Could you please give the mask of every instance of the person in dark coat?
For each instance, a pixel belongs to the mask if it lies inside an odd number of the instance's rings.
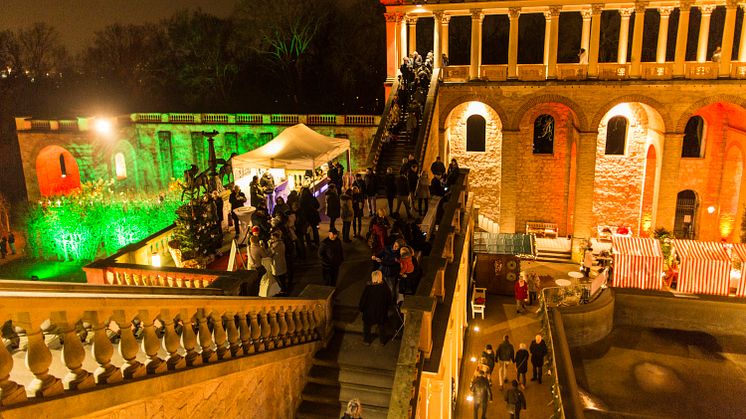
[[[503,389],[503,384],[508,382],[508,367],[514,362],[514,348],[509,340],[509,336],[505,334],[504,340],[498,347],[496,356],[499,368],[499,378],[500,388]]]
[[[320,205],[318,201],[313,195],[308,187],[304,187],[301,191],[300,198],[300,213],[305,227],[310,227],[313,235],[313,241],[307,238],[306,243],[310,244],[312,241],[315,246],[319,246],[319,239],[318,226],[321,220],[319,213]],[[301,233],[305,233],[304,229]]]
[[[393,169],[389,167],[384,178],[384,182],[386,194],[387,199],[389,208],[389,214],[392,214],[394,211],[394,199],[396,195],[397,190],[396,186],[397,180],[397,176],[393,173]]]
[[[341,201],[336,186],[330,184],[326,192],[325,197],[325,205],[326,203],[325,211],[330,220],[329,223],[329,229],[336,229],[335,222],[340,217],[341,207]]]
[[[407,176],[409,188],[410,196],[410,202],[413,207],[416,201],[416,195],[417,188],[419,181],[419,167],[417,163],[412,163],[408,172],[407,171]]]
[[[525,343],[521,343],[519,349],[515,354],[514,358],[516,371],[517,375],[517,381],[522,384],[524,388],[526,384],[526,375],[528,366],[529,358],[529,353],[527,349]]]
[[[430,195],[434,197],[436,196],[441,197],[445,196],[445,191],[443,183],[441,177],[435,175],[430,184]]]
[[[533,369],[532,372],[532,377],[531,381],[537,381],[540,385],[542,382],[542,369],[544,362],[544,358],[548,351],[547,345],[542,339],[541,335],[537,334],[534,341],[530,345],[529,349],[531,356],[531,361]]]
[[[480,419],[479,410],[482,410],[481,419],[486,419],[487,403],[492,400],[492,393],[490,385],[484,371],[480,370],[477,376],[472,381],[470,384],[470,391],[472,392],[474,407],[474,419]]]
[[[433,175],[433,176],[437,176],[441,177],[446,173],[446,169],[444,164],[442,161],[440,156],[437,156],[435,161],[431,164],[430,169],[430,170]]]
[[[520,412],[522,409],[526,409],[526,402],[525,397],[523,393],[518,387],[518,383],[515,379],[512,382],[512,387],[506,393],[505,398],[504,398],[507,404],[507,409],[511,419],[520,419]]]
[[[362,229],[362,218],[364,214],[365,200],[364,194],[360,190],[357,185],[354,185],[352,189],[353,216],[353,220],[352,224],[354,236],[355,238],[362,237],[363,234]]]
[[[455,158],[452,159],[447,172],[446,179],[446,187],[450,187],[455,184],[458,177],[459,171],[459,167],[457,162]]]
[[[383,281],[383,276],[380,270],[376,270],[371,275],[371,282],[366,285],[359,303],[359,308],[362,313],[364,338],[364,345],[370,345],[373,340],[371,333],[372,326],[377,325],[381,344],[386,344],[385,330],[385,326],[388,316],[389,305],[392,299],[390,291],[388,287]]]
[[[250,205],[256,208],[262,207],[266,206],[266,197],[264,194],[264,192],[259,180],[258,176],[254,176],[249,186],[250,192]]]
[[[376,201],[379,187],[378,177],[373,168],[368,168],[364,177],[365,188],[364,192],[367,202],[369,212],[369,216],[374,216],[377,212],[377,205]]]
[[[407,218],[412,218],[410,200],[410,196],[409,181],[406,175],[402,174],[397,177],[396,182],[396,190],[397,206],[395,212],[399,212],[403,203],[407,213]]]
[[[241,190],[240,185],[235,185],[231,193],[229,198],[229,202],[231,206],[231,213],[230,215],[234,225],[235,229],[235,238],[238,239],[240,234],[240,229],[238,217],[234,211],[244,206],[244,204],[247,200],[245,194]]]
[[[487,344],[484,351],[482,352],[481,357],[483,364],[487,365],[489,374],[491,375],[494,369],[495,364],[496,360],[496,353],[494,352],[491,344]]]
[[[336,286],[339,268],[344,259],[342,245],[338,237],[338,231],[333,228],[329,230],[328,237],[323,240],[320,245],[318,251],[318,255],[321,262],[322,270],[322,275],[327,286]]]
[[[223,199],[217,191],[212,191],[212,201],[215,207],[216,223],[222,233],[222,225],[224,217],[223,209],[224,203]]]

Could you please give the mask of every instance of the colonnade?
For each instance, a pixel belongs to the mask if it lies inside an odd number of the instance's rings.
[[[507,14],[509,20],[508,79],[517,79],[518,53],[518,23],[521,12],[532,13],[543,12],[545,19],[545,34],[543,63],[546,67],[546,79],[556,78],[557,51],[559,32],[559,18],[564,6],[558,5],[539,7],[532,6],[476,9],[456,9],[456,3],[444,8],[428,11],[420,7],[390,7],[386,15],[389,50],[389,74],[394,75],[403,58],[416,50],[416,26],[418,18],[432,16],[434,20],[433,47],[436,68],[442,66],[441,56],[449,52],[448,37],[450,17],[467,15],[471,17],[471,44],[469,74],[470,79],[479,79],[482,53],[482,23],[486,14]],[[666,63],[669,18],[674,7],[664,4],[658,6],[645,2],[636,2],[633,7],[617,9],[621,17],[618,45],[618,64],[629,64],[629,77],[636,78],[641,76],[641,60],[645,10],[658,10],[660,21],[656,47],[656,64]],[[694,4],[689,0],[678,3],[679,17],[673,65],[673,77],[685,76],[685,58],[691,8],[700,8],[701,15],[696,60],[700,64],[707,61],[707,51],[711,15],[718,4]],[[586,6],[566,6],[563,10],[571,12],[580,11],[582,18],[582,33],[579,48],[585,49],[588,55],[587,73],[589,77],[598,76],[601,27],[601,14],[606,4],[591,4]],[[740,3],[736,0],[727,0],[723,36],[720,43],[722,49],[717,72],[720,77],[730,76],[737,8],[746,9],[746,3]],[[736,61],[746,61],[746,36],[741,35]],[[630,17],[635,13],[631,51],[628,58]],[[746,34],[746,18],[742,22],[741,34]]]

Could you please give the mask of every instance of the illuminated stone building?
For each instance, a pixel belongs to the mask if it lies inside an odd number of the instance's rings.
[[[170,179],[182,177],[184,171],[194,163],[202,170],[207,169],[208,147],[204,132],[216,131],[215,144],[217,158],[228,159],[232,153],[244,153],[268,142],[289,126],[302,122],[323,134],[351,139],[353,167],[359,166],[367,157],[367,152],[379,118],[368,115],[204,114],[181,114],[139,113],[117,118],[80,118],[73,120],[41,120],[29,118],[15,118],[28,197],[32,201],[44,196],[66,193],[79,187],[81,182],[103,179],[114,179],[126,189],[147,192],[157,192],[167,186]]]
[[[471,184],[481,213],[498,223],[502,232],[523,231],[527,222],[540,221],[557,224],[560,234],[584,238],[592,237],[600,226],[627,226],[636,234],[645,235],[657,226],[704,240],[739,240],[744,198],[742,173],[745,147],[746,94],[742,93],[746,76],[746,38],[743,34],[743,5],[736,2],[599,2],[586,4],[551,1],[417,2],[381,0],[386,6],[388,70],[389,84],[395,80],[401,58],[419,48],[422,55],[432,50],[443,81],[438,92],[429,137],[426,163],[437,155],[457,159],[460,165],[472,168]],[[467,61],[442,67],[442,55],[457,56],[448,46],[457,41],[453,25],[461,25],[462,33],[470,31],[470,40],[459,40],[470,48]],[[539,40],[544,33],[543,61],[519,62],[528,37]],[[558,56],[558,44],[567,45],[567,37],[572,37],[572,24],[579,36],[572,52],[585,48],[588,64],[579,64],[576,54]],[[601,40],[614,38],[603,22],[618,22],[618,45],[603,45],[614,53],[601,56]],[[466,134],[470,124],[481,124],[486,131],[485,144],[472,144]],[[506,27],[502,37],[484,29],[490,19],[497,19],[496,27]],[[720,15],[723,26],[710,25],[712,15]],[[719,63],[711,60],[717,46],[722,46]],[[687,44],[696,46],[696,54],[686,55]],[[483,52],[490,48],[490,61]]]

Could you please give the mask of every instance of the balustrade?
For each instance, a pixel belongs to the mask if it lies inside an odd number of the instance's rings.
[[[746,63],[740,62],[733,62],[731,65],[731,78],[740,79],[746,79]]]
[[[518,66],[518,79],[522,81],[541,81],[546,80],[546,66],[543,64],[522,64]]]
[[[481,72],[480,79],[490,81],[503,81],[507,80],[507,75],[508,69],[507,65],[482,65],[481,68]]]
[[[686,62],[685,65],[686,77],[690,79],[717,79],[719,71],[719,63],[715,62]]]
[[[27,337],[26,366],[17,364],[4,345],[0,345],[0,406],[7,407],[30,399],[34,401],[136,379],[228,360],[257,353],[318,340],[327,336],[332,291],[324,287],[309,286],[304,292],[311,290],[311,298],[281,299],[149,296],[110,294],[43,293],[1,291],[0,321],[11,320]],[[50,349],[44,338],[57,334],[64,343],[61,350]],[[64,377],[56,376],[61,370],[59,361],[68,372]],[[114,343],[118,339],[120,357],[114,355]],[[93,333],[89,344],[83,337],[88,333]]]

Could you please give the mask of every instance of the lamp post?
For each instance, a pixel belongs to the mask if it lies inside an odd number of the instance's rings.
[[[214,144],[214,137],[219,133],[215,130],[211,132],[202,132],[203,136],[207,137],[208,146],[209,154],[208,162],[209,188],[208,192],[212,192],[212,191],[217,189],[215,179],[217,175],[216,168],[217,164],[217,160],[216,155]]]

